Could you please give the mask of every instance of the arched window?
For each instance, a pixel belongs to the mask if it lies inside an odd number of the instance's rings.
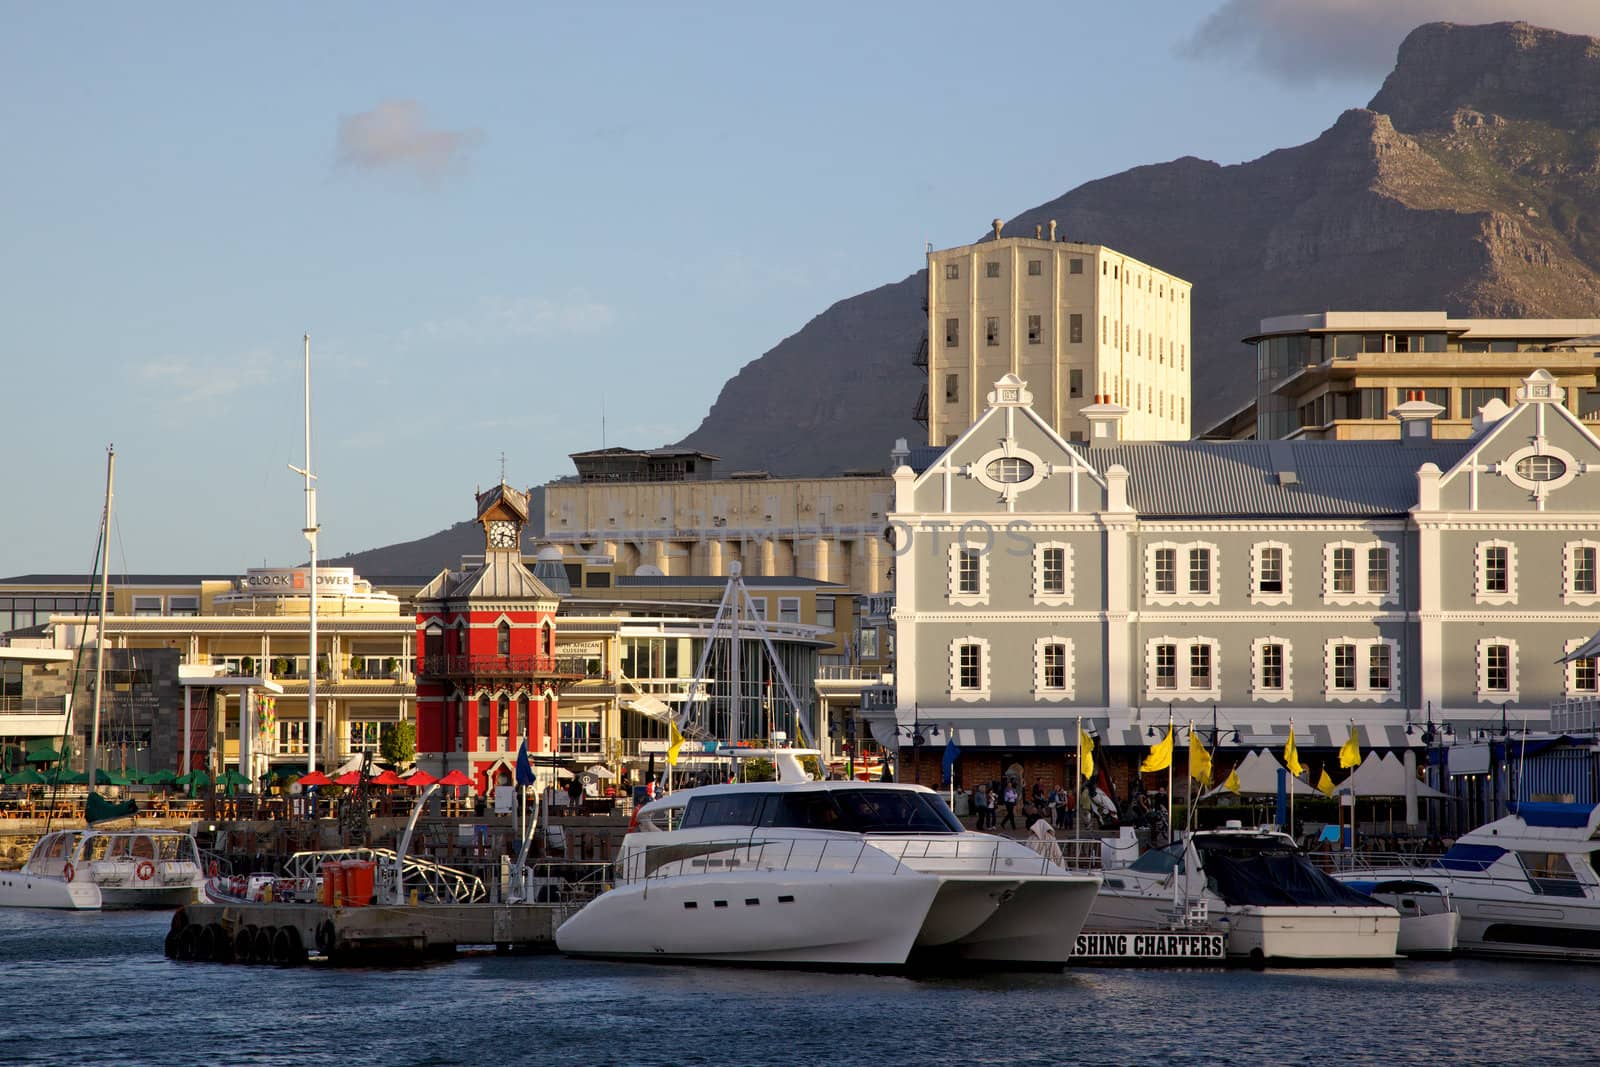
[[[488,737],[491,727],[491,708],[489,696],[481,694],[478,701],[478,733],[480,747],[484,744],[483,739]]]
[[[544,710],[542,728],[542,735],[553,743],[554,738],[558,736],[558,731],[556,721],[556,707],[554,694],[547,691],[544,696]]]
[[[525,735],[530,732],[529,713],[529,700],[527,694],[523,693],[518,696],[517,705],[517,713],[518,733]]]
[[[502,619],[497,629],[497,655],[501,657],[508,657],[510,653],[510,624]]]
[[[497,737],[504,738],[509,736],[510,701],[508,696],[502,695],[498,702],[498,728]]]

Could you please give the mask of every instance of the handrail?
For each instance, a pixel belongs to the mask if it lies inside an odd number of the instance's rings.
[[[674,878],[736,872],[754,867],[774,871],[805,869],[817,873],[829,868],[858,874],[869,852],[881,854],[886,861],[893,861],[887,874],[952,873],[975,870],[988,875],[1000,875],[1002,858],[1009,860],[1018,873],[1031,873],[1036,862],[1039,874],[1050,874],[1055,866],[1049,858],[1029,852],[1003,858],[1001,848],[1005,841],[981,842],[954,840],[849,841],[800,838],[756,840],[754,830],[749,836],[680,843],[688,849],[670,859],[657,858],[654,866],[649,865],[649,849],[634,849],[617,860],[618,881],[644,885]],[[946,861],[963,866],[926,871],[912,864],[913,860]],[[774,858],[779,845],[785,846],[783,860]]]

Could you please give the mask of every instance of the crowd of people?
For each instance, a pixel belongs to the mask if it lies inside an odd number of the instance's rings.
[[[1084,829],[1114,830],[1125,824],[1165,832],[1165,799],[1159,795],[1136,792],[1122,807],[1096,783],[1084,783],[1076,793],[1059,784],[1048,788],[1038,777],[1026,789],[1014,774],[979,784],[970,791],[970,803],[977,830],[1028,830],[1040,819],[1059,831],[1077,826],[1078,812],[1082,807]]]

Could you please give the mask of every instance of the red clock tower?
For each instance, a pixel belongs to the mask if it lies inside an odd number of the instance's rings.
[[[484,531],[484,558],[480,566],[443,571],[416,595],[417,648],[422,651],[416,673],[419,761],[433,774],[459,770],[473,777],[479,793],[496,784],[509,784],[517,748],[526,737],[530,753],[556,752],[558,692],[567,678],[557,669],[555,617],[560,599],[521,563],[521,537],[528,520],[528,496],[503,483],[477,496],[477,519]]]

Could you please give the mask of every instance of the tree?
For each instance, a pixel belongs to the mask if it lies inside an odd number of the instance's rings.
[[[383,734],[380,741],[380,753],[384,760],[393,766],[398,767],[407,765],[414,760],[416,752],[416,734],[414,722],[408,720],[403,720],[395,724],[393,729]]]

